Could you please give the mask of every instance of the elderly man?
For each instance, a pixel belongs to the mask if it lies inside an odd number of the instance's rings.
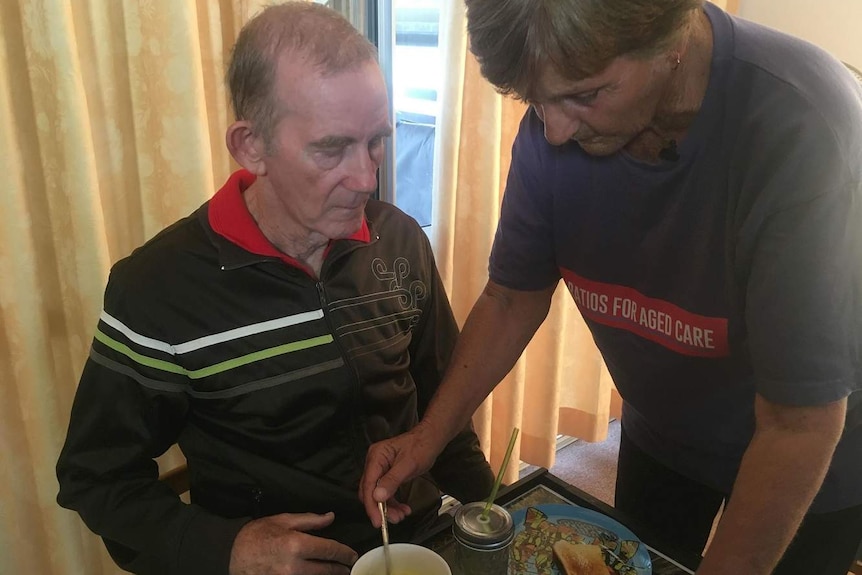
[[[228,78],[237,121],[228,128],[225,142],[241,169],[198,211],[168,228],[113,267],[93,345],[75,398],[67,440],[57,466],[60,505],[78,511],[121,567],[139,574],[347,574],[359,551],[378,544],[380,535],[368,522],[356,492],[370,443],[410,430],[424,410],[449,360],[457,330],[426,238],[416,223],[393,206],[372,200],[385,141],[392,131],[386,87],[370,44],[336,12],[312,3],[299,2],[270,7],[247,24],[234,47]],[[489,493],[493,477],[469,425],[450,443],[436,466],[400,491],[418,519],[392,536],[406,539],[437,519],[441,488],[460,500],[479,500]],[[157,479],[156,457],[178,442],[189,463],[192,504],[187,505]]]

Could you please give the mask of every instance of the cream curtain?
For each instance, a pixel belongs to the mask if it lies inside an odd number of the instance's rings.
[[[713,3],[730,13],[737,13],[739,5],[742,3],[742,0],[709,0]]]
[[[525,107],[521,102],[499,96],[480,74],[478,64],[467,49],[465,12],[461,0],[445,0],[441,16],[441,44],[444,48],[446,77],[442,93],[443,112],[438,122],[433,239],[437,260],[458,321],[462,324],[487,280],[487,262],[496,227],[510,156],[510,149]],[[507,483],[517,479],[517,460],[548,467],[554,462],[557,433],[595,441],[605,439],[612,405],[613,386],[590,335],[566,289],[561,284],[553,298],[552,311],[513,370],[478,410],[473,421],[494,470],[500,467],[513,427],[521,428],[521,436],[506,474]]]
[[[259,2],[232,0],[1,0],[0,15],[0,171],[7,179],[0,193],[4,210],[0,217],[0,378],[4,398],[0,402],[0,573],[96,575],[121,572],[109,559],[100,541],[85,528],[77,515],[55,504],[57,489],[54,466],[65,435],[71,402],[101,306],[101,297],[110,265],[166,225],[186,215],[208,198],[232,169],[222,139],[229,118],[222,80],[225,56],[241,23],[259,7]]]

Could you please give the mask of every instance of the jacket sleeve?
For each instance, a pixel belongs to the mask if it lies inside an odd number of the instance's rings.
[[[458,334],[458,328],[428,245],[426,264],[429,270],[429,291],[422,318],[411,345],[411,365],[410,370],[418,391],[418,402],[419,416],[423,415],[444,374],[452,354]],[[493,486],[494,477],[470,422],[466,427],[451,441],[440,455],[430,471],[432,477],[443,492],[464,503],[485,499]]]
[[[154,460],[174,443],[182,430],[188,409],[188,396],[183,390],[182,376],[158,370],[170,364],[170,359],[157,357],[160,352],[142,345],[126,325],[103,312],[73,404],[67,437],[56,468],[60,488],[57,500],[61,506],[77,511],[90,529],[102,537],[109,552],[120,567],[134,573],[160,575],[227,574],[233,539],[247,519],[227,519],[216,516],[195,505],[187,505],[167,486],[158,481],[158,468]]]

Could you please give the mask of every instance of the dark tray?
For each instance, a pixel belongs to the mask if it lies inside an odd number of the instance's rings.
[[[581,490],[557,478],[544,468],[540,468],[517,482],[500,490],[495,502],[511,512],[531,506],[543,504],[568,504],[580,506],[597,511],[614,519],[634,532],[647,547],[651,556],[653,575],[689,575],[693,574],[700,560],[699,556],[680,551],[652,536],[646,528],[629,519],[612,507]],[[436,551],[449,563],[454,575],[463,575],[455,560],[455,542],[452,535],[450,514],[448,521],[443,521],[434,529],[417,542]]]

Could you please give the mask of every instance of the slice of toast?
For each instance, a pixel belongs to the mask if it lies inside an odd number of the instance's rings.
[[[553,544],[553,553],[562,571],[567,575],[608,575],[609,571],[605,562],[599,545],[583,544],[577,544],[561,540]]]

